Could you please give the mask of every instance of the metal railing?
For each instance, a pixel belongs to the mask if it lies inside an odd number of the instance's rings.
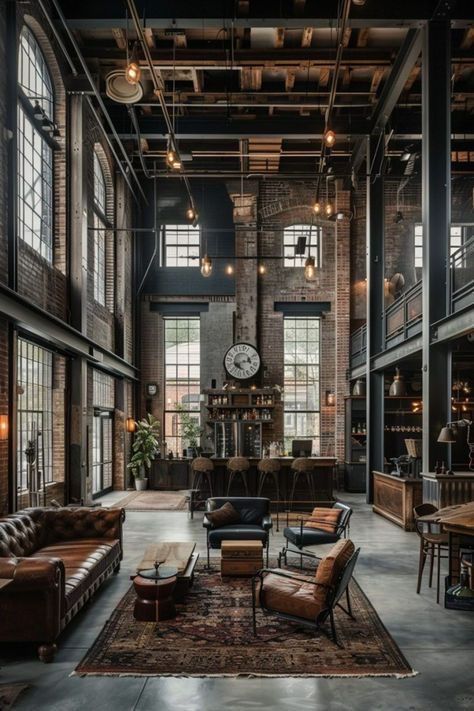
[[[422,281],[415,284],[405,292],[392,304],[385,311],[385,315],[384,319],[385,327],[385,350],[411,337],[420,333],[422,328]]]
[[[450,256],[449,263],[449,274],[450,296],[449,303],[450,309],[450,313],[454,313],[468,306],[473,304],[474,292],[474,237],[473,237],[463,245]]]
[[[350,362],[352,369],[364,363],[366,359],[367,339],[367,326],[365,324],[351,334],[350,341]]]

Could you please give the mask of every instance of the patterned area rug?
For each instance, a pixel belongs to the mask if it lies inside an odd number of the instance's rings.
[[[344,647],[340,648],[322,634],[259,612],[257,621],[258,637],[252,635],[251,580],[244,578],[221,578],[219,570],[208,572],[201,565],[184,605],[178,605],[178,616],[174,619],[160,623],[136,622],[133,616],[135,594],[132,587],[122,599],[92,646],[74,672],[79,675],[125,675],[203,677],[217,676],[276,677],[412,676],[414,672],[381,621],[368,599],[354,580],[351,584],[352,607],[357,621],[350,620],[341,609],[335,613],[337,633]]]
[[[28,688],[28,684],[18,683],[12,684],[0,684],[0,711],[6,711],[13,708],[16,700],[23,691]]]
[[[122,507],[129,511],[152,511],[156,510],[165,511],[178,511],[187,509],[186,498],[188,491],[168,491],[146,490],[148,491],[136,492],[131,493],[113,505],[116,507]]]

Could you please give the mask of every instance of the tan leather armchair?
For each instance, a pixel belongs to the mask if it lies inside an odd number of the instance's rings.
[[[0,520],[0,578],[12,580],[8,585],[0,590],[0,641],[15,642],[39,642],[39,658],[46,662],[52,661],[56,648],[55,641],[65,627],[105,579],[118,570],[122,556],[122,523],[124,519],[124,509],[81,508],[51,509],[38,508],[21,511]]]

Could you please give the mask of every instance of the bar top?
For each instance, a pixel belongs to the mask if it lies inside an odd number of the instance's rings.
[[[454,479],[474,479],[474,471],[459,471],[449,475],[447,474],[436,474],[433,472],[423,473],[420,475],[424,478],[440,480],[441,479],[453,480]]]
[[[333,457],[309,457],[309,459],[314,462],[315,466],[333,465],[337,464],[337,458]],[[289,456],[284,456],[280,457],[270,457],[270,459],[274,459],[279,461],[283,463],[289,463],[293,462],[297,458]],[[210,458],[213,462],[217,462],[224,463],[228,461],[233,457],[226,457],[224,458],[211,456]],[[251,463],[257,463],[263,459],[263,457],[244,457]]]
[[[395,474],[377,471],[375,469],[372,473],[377,476],[386,478],[391,480],[400,481],[406,483],[412,483],[421,482],[420,477],[399,476]]]

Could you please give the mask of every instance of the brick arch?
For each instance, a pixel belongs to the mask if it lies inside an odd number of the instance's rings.
[[[66,136],[66,94],[59,61],[54,47],[41,23],[33,15],[23,14],[23,22],[19,22],[18,35],[18,40],[24,24],[30,29],[39,45],[47,65],[53,87],[54,99],[54,120],[60,130],[60,137],[55,139],[61,148],[54,152],[54,202],[53,225],[54,246],[53,255],[53,265],[65,275],[67,270],[66,221]]]

